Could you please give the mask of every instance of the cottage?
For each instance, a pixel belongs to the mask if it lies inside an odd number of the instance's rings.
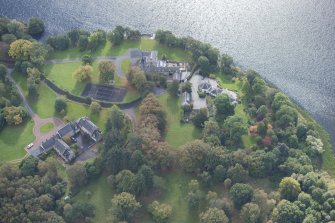
[[[38,157],[49,152],[50,150],[54,149],[57,153],[66,163],[70,163],[76,158],[76,154],[73,152],[68,144],[67,139],[71,139],[73,144],[74,143],[78,144],[82,152],[86,149],[90,148],[92,146],[98,142],[102,139],[101,133],[95,124],[85,117],[83,117],[74,122],[70,122],[62,128],[54,135],[45,141],[39,146],[35,149],[30,150],[31,156]],[[83,141],[82,139],[84,135],[89,137],[88,143]]]

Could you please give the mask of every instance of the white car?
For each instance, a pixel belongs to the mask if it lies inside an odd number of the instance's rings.
[[[33,147],[34,145],[35,144],[31,143],[27,146],[27,149],[29,149]]]

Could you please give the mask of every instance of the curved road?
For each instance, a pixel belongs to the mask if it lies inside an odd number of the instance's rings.
[[[7,78],[14,84],[23,101],[23,104],[28,113],[31,117],[34,122],[33,135],[34,133],[35,138],[34,145],[39,145],[45,140],[53,135],[60,129],[65,125],[60,119],[56,118],[48,118],[44,119],[39,117],[32,109],[29,104],[21,88],[15,81],[12,77],[11,74],[13,70],[9,69],[7,74]],[[42,133],[40,130],[41,127],[48,123],[52,123],[54,126],[53,130],[47,133]],[[29,151],[25,148],[28,153]]]

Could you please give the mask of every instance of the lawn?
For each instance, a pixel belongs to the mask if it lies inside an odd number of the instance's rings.
[[[54,106],[57,95],[48,87],[42,82],[39,87],[39,95],[37,99],[32,99],[28,98],[29,103],[32,108],[36,114],[42,118],[60,117],[55,113]],[[89,106],[67,100],[67,110],[66,119],[70,120],[74,120],[81,117],[85,116],[89,117],[102,131],[104,129],[105,123],[108,118],[109,114],[109,109],[104,108],[97,114],[92,114],[90,110],[89,111]],[[26,78],[22,75],[18,73],[14,73],[13,77],[20,86],[27,96],[27,89]]]
[[[92,204],[95,205],[95,217],[92,222],[98,223],[102,223],[106,222],[106,218],[108,214],[108,210],[110,209],[111,205],[111,201],[113,194],[111,187],[107,182],[106,176],[100,176],[98,179],[93,181],[88,185],[81,189],[79,194],[77,194],[74,198],[75,201],[83,202],[87,202]],[[89,192],[87,191],[91,192],[91,196],[87,196],[86,192]]]
[[[54,128],[54,124],[52,123],[48,123],[46,124],[42,126],[41,125],[40,132],[43,133],[48,133],[49,132]]]
[[[173,213],[169,222],[174,223],[182,222],[187,223],[197,222],[197,215],[193,215],[188,211],[187,202],[185,198],[187,194],[188,184],[191,179],[191,177],[179,171],[168,174],[164,174],[164,178],[166,181],[166,191],[160,196],[151,197],[161,202],[171,205],[173,208]],[[98,179],[91,181],[88,185],[81,189],[79,193],[74,197],[74,202],[88,202],[95,205],[95,217],[92,221],[96,223],[101,223],[106,222],[106,218],[108,215],[108,211],[111,206],[111,200],[114,194],[112,188],[107,182],[107,176],[102,175]],[[145,198],[145,201],[141,200],[142,207],[139,214],[140,222],[145,222],[149,223],[153,222],[151,218],[147,213],[147,206],[152,202]],[[91,196],[87,196],[86,192],[90,192]]]
[[[63,63],[47,64],[44,68],[45,74],[48,79],[52,80],[55,84],[61,88],[70,92],[76,95],[81,95],[85,87],[86,82],[79,82],[72,76],[78,68],[79,69],[82,64],[81,62],[66,62],[68,63]],[[99,84],[99,71],[98,67],[99,61],[94,61],[92,65],[93,69],[93,72],[91,76],[91,82],[95,84]],[[117,87],[124,85],[124,81],[119,78],[119,76],[115,75],[115,82]]]
[[[33,129],[34,124],[32,120],[30,120],[18,126],[12,127],[13,126],[8,126],[3,129],[0,134],[0,163],[6,161],[8,161],[21,158],[25,156],[26,152],[24,149],[27,145],[35,140],[32,129]]]
[[[124,75],[125,74],[128,72],[131,65],[131,61],[127,59],[125,61],[124,59],[121,63],[121,69]]]
[[[78,47],[69,49],[64,51],[56,51],[51,55],[51,59],[79,58],[86,54],[92,55],[92,57],[101,56],[117,56],[124,55],[129,48],[139,48],[142,50],[157,50],[159,53],[159,57],[166,55],[167,58],[171,60],[182,61],[191,61],[191,55],[183,50],[176,48],[170,47],[160,44],[155,40],[153,40],[146,38],[141,38],[141,40],[136,41],[126,40],[119,46],[111,46],[111,44],[108,40],[105,45],[100,47],[95,52],[85,51],[81,52]]]
[[[167,122],[168,124],[165,139],[170,145],[176,149],[182,145],[193,140],[201,137],[201,131],[192,124],[184,124],[180,122],[181,115],[180,117],[181,106],[179,98],[171,98],[167,93],[157,98],[165,110],[167,114]]]

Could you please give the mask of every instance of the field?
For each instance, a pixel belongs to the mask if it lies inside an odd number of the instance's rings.
[[[174,223],[184,222],[185,223],[192,223],[197,219],[197,215],[193,215],[188,211],[187,202],[185,198],[187,194],[187,185],[191,179],[189,175],[184,174],[180,171],[175,171],[172,173],[164,174],[164,178],[166,181],[166,191],[160,196],[150,196],[150,199],[143,199],[139,198],[143,206],[140,211],[138,216],[139,222],[154,223],[151,218],[148,214],[146,214],[147,207],[153,200],[157,200],[164,203],[170,204],[173,208],[173,214],[169,222]],[[95,218],[93,219],[95,223],[102,223],[106,222],[106,218],[111,205],[111,200],[114,194],[112,189],[107,180],[107,176],[102,175],[97,179],[92,181],[86,186],[82,188],[80,192],[74,197],[74,201],[79,202],[88,202],[95,205]],[[86,192],[90,192],[91,194],[89,197]]]
[[[195,128],[193,124],[184,124],[180,122],[181,117],[180,114],[181,108],[181,104],[178,98],[170,97],[167,93],[157,98],[165,110],[167,114],[167,129],[165,139],[172,147],[176,149],[182,145],[193,140],[201,137],[201,132],[199,129]]]
[[[1,132],[0,137],[0,163],[21,158],[25,156],[26,152],[24,149],[27,145],[35,140],[35,138],[32,131],[34,125],[33,121],[30,120],[18,126],[13,127],[9,126],[5,127]]]
[[[45,70],[45,74],[48,79],[53,81],[56,85],[63,89],[68,91],[75,95],[81,95],[85,87],[86,82],[79,82],[72,76],[78,68],[79,69],[82,64],[81,62],[69,62],[65,63],[47,64],[44,69]],[[93,72],[91,76],[91,82],[95,84],[99,84],[99,74],[98,65],[99,61],[94,61],[92,65],[93,69]],[[124,80],[121,80],[118,75],[115,75],[115,83],[117,87],[124,85]]]
[[[29,103],[32,108],[36,114],[43,118],[59,117],[59,115],[55,114],[54,105],[57,95],[48,87],[42,82],[39,87],[39,95],[37,100],[28,98]],[[99,128],[104,129],[105,122],[108,118],[109,114],[109,109],[102,109],[99,114],[92,114],[89,109],[89,106],[67,100],[67,113],[65,119],[70,120],[74,120],[80,117],[86,116],[90,118],[94,122],[96,123]],[[14,73],[13,77],[18,84],[19,84],[23,91],[27,95],[27,87],[26,80],[24,76],[18,73]]]
[[[158,43],[156,40],[152,40],[147,38],[141,38],[140,40],[136,41],[125,40],[120,46],[112,46],[108,40],[104,46],[102,46],[93,52],[87,51],[80,52],[79,48],[71,48],[67,50],[63,51],[57,51],[52,54],[50,59],[54,59],[77,58],[81,58],[83,55],[88,54],[92,55],[92,57],[101,56],[117,56],[124,55],[129,48],[139,48],[142,50],[155,50],[159,51],[159,57],[166,55],[167,58],[171,60],[182,61],[186,60],[187,61],[191,61],[191,55],[182,50],[175,48],[168,47]]]
[[[54,128],[54,124],[52,123],[48,123],[46,124],[42,126],[41,125],[40,132],[43,133],[48,133],[49,132]]]

